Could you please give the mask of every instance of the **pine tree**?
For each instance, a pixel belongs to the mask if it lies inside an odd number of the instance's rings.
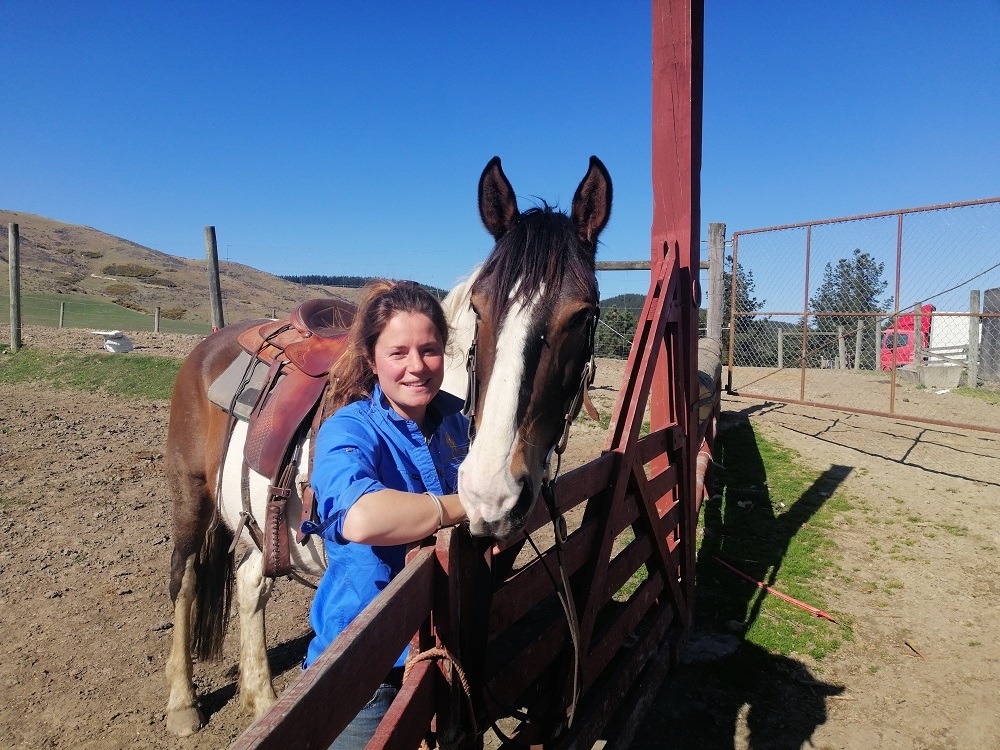
[[[603,310],[597,332],[595,345],[597,356],[620,359],[627,359],[638,322],[638,317],[633,311],[626,308],[621,310],[617,306],[613,306],[608,310]]]
[[[755,297],[755,283],[752,271],[737,265],[735,270],[736,288],[736,296],[735,305],[737,314],[733,320],[734,348],[734,364],[741,366],[771,366],[777,361],[777,342],[776,334],[770,333],[765,319],[759,319],[753,314],[763,306],[765,301]],[[726,269],[723,273],[724,294],[723,299],[723,326],[729,326],[732,305],[732,290],[734,273],[732,267],[732,256],[726,256]],[[723,351],[728,352],[729,332],[723,330]]]
[[[836,264],[827,263],[824,270],[823,279],[814,296],[810,297],[810,307],[812,311],[826,313],[884,313],[892,303],[892,296],[883,298],[889,282],[883,278],[885,264],[877,262],[871,254],[855,248],[851,257],[838,260]],[[842,325],[846,335],[853,337],[859,318],[855,315],[823,315],[817,317],[814,330],[834,332]],[[870,363],[876,355],[870,336],[864,335],[862,339],[862,364]],[[836,351],[836,338],[830,337],[829,351],[822,357],[831,358]],[[870,318],[864,318],[866,331],[870,326]],[[853,352],[853,346],[848,348]]]

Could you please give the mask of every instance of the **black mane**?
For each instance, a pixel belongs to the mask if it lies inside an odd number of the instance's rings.
[[[558,295],[565,285],[577,289],[581,295],[596,299],[598,294],[594,276],[594,248],[581,241],[570,217],[545,203],[540,207],[523,212],[513,227],[498,241],[483,267],[474,285],[474,291],[487,292],[492,310],[499,320],[514,301],[525,303],[545,284],[547,295]]]

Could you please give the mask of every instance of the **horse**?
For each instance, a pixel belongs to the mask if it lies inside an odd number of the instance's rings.
[[[592,377],[594,341],[599,311],[595,262],[597,239],[610,217],[612,189],[609,173],[599,159],[591,157],[589,170],[575,192],[569,216],[546,205],[520,213],[512,187],[496,158],[486,166],[479,183],[479,206],[482,222],[497,242],[491,254],[466,285],[467,304],[458,308],[476,316],[467,403],[476,436],[459,470],[459,494],[468,516],[471,534],[503,540],[519,531],[539,496],[553,452],[561,447]]]
[[[588,171],[576,190],[569,215],[545,203],[522,212],[497,156],[482,171],[478,188],[479,215],[496,244],[486,260],[442,302],[454,333],[447,352],[445,390],[466,398],[472,444],[459,472],[459,491],[473,535],[505,540],[519,531],[538,497],[553,454],[561,449],[591,376],[599,297],[594,263],[598,239],[610,216],[612,192],[610,176],[600,160],[591,156]],[[266,651],[264,613],[274,580],[265,576],[263,554],[252,542],[239,483],[249,481],[250,515],[262,519],[270,480],[251,471],[241,472],[247,427],[210,402],[207,390],[243,351],[237,337],[255,324],[248,322],[224,327],[201,342],[182,364],[174,386],[164,455],[166,476],[172,500],[172,550],[169,591],[174,607],[173,640],[166,667],[169,693],[166,716],[168,730],[181,737],[196,733],[204,724],[193,682],[192,652],[201,660],[219,658],[233,598],[240,616],[239,701],[257,717],[276,701]],[[296,575],[321,577],[326,565],[321,540],[308,536],[301,544],[289,543],[290,562]],[[308,485],[306,460],[290,488],[288,527],[297,529],[302,519],[300,488]],[[234,541],[244,542],[237,563]],[[308,435],[299,449],[309,456]]]

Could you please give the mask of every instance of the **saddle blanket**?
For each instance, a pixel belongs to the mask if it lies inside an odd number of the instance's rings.
[[[241,352],[225,371],[209,386],[208,399],[231,415],[245,422],[249,421],[250,415],[259,398],[266,381],[268,370],[267,364],[253,358],[247,352]],[[238,390],[249,372],[250,380],[242,390]],[[279,380],[284,376],[279,374]]]

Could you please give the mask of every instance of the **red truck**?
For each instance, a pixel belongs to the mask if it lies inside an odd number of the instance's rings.
[[[968,356],[972,324],[973,319],[966,313],[938,313],[932,316],[935,310],[933,305],[927,304],[922,306],[920,316],[922,360],[919,364],[965,366]],[[895,366],[914,364],[915,322],[911,313],[899,316],[896,326],[883,330],[880,357],[881,370],[890,371],[893,365],[893,347],[895,347]],[[981,337],[981,326],[980,322],[977,340]]]
[[[893,367],[893,351],[895,347],[895,366],[913,363],[915,331],[915,318],[912,313],[899,316],[896,325],[883,331],[880,355],[880,363],[882,371],[891,371]],[[927,304],[922,306],[921,327],[922,334],[921,347],[927,349],[930,345],[930,336],[933,318],[929,315],[935,310],[933,305]]]

